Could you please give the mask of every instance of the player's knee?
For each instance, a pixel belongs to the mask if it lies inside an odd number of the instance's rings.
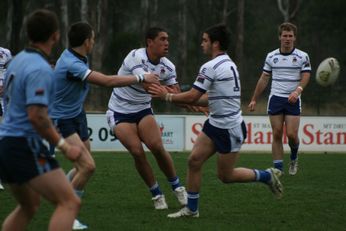
[[[81,199],[77,196],[76,195],[69,201],[68,205],[70,209],[76,211],[78,214],[79,209],[80,211],[81,205]]]
[[[162,143],[157,142],[159,143],[153,142],[155,143],[150,143],[146,144],[146,145],[151,152],[155,154],[157,153],[161,153],[164,152],[164,148],[162,144]]]
[[[139,160],[143,158],[144,156],[145,158],[144,151],[142,148],[138,147],[133,147],[128,149],[131,154],[136,161],[138,159]]]
[[[72,196],[58,204],[57,206],[62,208],[66,211],[72,211],[77,215],[81,207],[81,199],[77,196],[74,193]]]
[[[78,169],[78,171],[79,171],[81,175],[85,176],[89,176],[93,175],[94,171],[95,173],[96,166],[94,161],[88,161],[84,163],[81,168]]]
[[[218,172],[217,176],[218,178],[221,182],[226,184],[227,183],[232,183],[236,181],[233,181],[232,176],[232,174],[230,177],[230,175],[223,172]]]
[[[188,167],[191,169],[197,169],[201,168],[202,163],[200,159],[196,156],[194,155],[190,155],[188,159]]]
[[[90,162],[92,163],[87,164],[85,170],[86,171],[88,175],[93,175],[96,169],[96,167],[95,162]]]
[[[286,134],[289,140],[293,142],[295,142],[297,140],[298,134],[296,132],[292,131],[293,132],[287,132]]]
[[[283,131],[282,129],[273,129],[273,139],[276,140],[280,139],[281,140],[282,139]]]

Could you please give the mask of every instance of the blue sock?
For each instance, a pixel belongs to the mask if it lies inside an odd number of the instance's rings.
[[[161,191],[159,186],[157,182],[150,188],[150,191],[153,197],[157,196],[158,195],[162,195],[162,191]]]
[[[174,176],[176,177],[170,178],[168,179],[168,183],[169,182],[171,186],[173,191],[177,188],[181,186],[180,183],[179,177],[178,176]]]
[[[192,212],[196,212],[198,209],[198,205],[199,193],[197,192],[188,192],[187,194],[188,202],[187,206]]]
[[[290,159],[292,160],[296,160],[297,158],[299,146],[299,143],[296,144],[292,142],[289,142],[289,146],[291,150],[291,152]]]
[[[266,183],[271,180],[271,176],[270,172],[263,170],[254,169],[254,170],[256,177],[255,181],[257,181],[261,182]]]
[[[283,160],[275,160],[273,161],[274,165],[274,168],[278,169],[283,172]]]

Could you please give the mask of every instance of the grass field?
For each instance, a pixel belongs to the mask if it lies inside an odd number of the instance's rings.
[[[300,170],[297,175],[293,177],[286,174],[281,178],[285,188],[284,197],[280,200],[276,200],[265,185],[253,183],[247,184],[222,184],[216,177],[216,166],[215,157],[211,158],[203,168],[203,177],[200,201],[200,219],[187,219],[169,220],[166,215],[179,209],[179,205],[170,191],[170,187],[162,174],[158,169],[151,155],[147,155],[154,168],[159,182],[165,194],[169,209],[165,211],[154,211],[150,195],[143,182],[135,171],[131,157],[126,153],[99,153],[94,154],[97,166],[97,171],[88,185],[79,218],[89,225],[89,231],[137,230],[145,231],[162,230],[199,230],[203,231],[214,230],[331,230],[346,230],[346,175],[345,171],[346,155],[336,154],[305,154],[300,156]],[[237,166],[245,166],[253,168],[266,168],[271,166],[271,156],[267,154],[242,154]],[[41,208],[28,229],[30,231],[45,231],[52,208],[48,203],[43,202]],[[0,222],[12,210],[15,204],[7,191],[1,191],[0,196]],[[187,153],[172,153],[178,173],[184,182],[185,178]],[[62,166],[66,169],[70,168],[71,164],[59,155],[58,157]],[[287,167],[287,158],[284,163]]]

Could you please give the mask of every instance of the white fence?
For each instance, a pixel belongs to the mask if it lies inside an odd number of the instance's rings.
[[[346,153],[346,117],[301,117],[299,133],[300,139],[300,151],[317,152],[342,152]],[[172,151],[185,151],[191,150],[194,142],[198,134],[201,130],[206,117],[202,116],[176,115],[169,116],[167,115],[156,115],[156,119],[158,124],[161,129],[163,142],[167,150]],[[268,116],[243,116],[247,125],[248,135],[246,142],[242,147],[242,151],[271,151],[272,134]],[[105,151],[103,150],[113,151],[126,150],[121,144],[111,133],[104,114],[87,114],[92,151]],[[283,140],[285,147],[285,151],[289,150],[286,136]]]

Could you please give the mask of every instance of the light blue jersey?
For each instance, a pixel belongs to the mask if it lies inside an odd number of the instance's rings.
[[[53,71],[44,54],[37,50],[30,48],[28,48],[16,55],[9,65],[5,75],[5,90],[4,94],[5,112],[2,124],[0,126],[0,137],[8,136],[16,137],[39,136],[28,119],[27,107],[30,105],[42,105],[46,106],[51,105],[54,97],[53,75]]]
[[[82,112],[85,99],[89,90],[89,85],[86,80],[86,79],[91,72],[89,68],[88,61],[86,57],[80,55],[71,49],[66,49],[61,55],[56,64],[54,72],[55,90],[55,99],[51,114],[52,119],[68,119],[73,118],[77,116]]]

